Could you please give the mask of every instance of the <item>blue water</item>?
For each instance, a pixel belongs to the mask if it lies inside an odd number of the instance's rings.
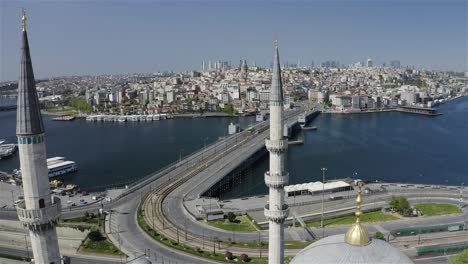
[[[75,175],[71,175],[59,178],[66,183],[75,183],[85,190],[92,190],[101,189],[134,181],[175,161],[212,142],[225,135],[230,122],[240,123],[243,128],[256,121],[254,117],[240,118],[190,118],[163,120],[155,122],[99,123],[90,123],[82,119],[69,122],[52,121],[50,116],[43,116],[46,133],[47,157],[62,156],[77,162],[80,171]],[[0,138],[6,139],[8,143],[15,142],[15,111],[0,112]],[[10,171],[19,168],[18,154],[10,159],[0,161],[0,171]]]
[[[311,126],[318,126],[318,131],[304,131],[302,136],[306,139],[304,145],[290,145],[287,160],[287,169],[290,173],[290,184],[302,183],[322,180],[320,168],[327,167],[327,179],[353,177],[354,172],[358,173],[357,178],[395,182],[442,184],[453,184],[458,185],[463,182],[468,183],[468,98],[465,97],[440,106],[440,116],[427,116],[395,112],[370,114],[340,115],[321,114],[312,122]],[[268,168],[268,160],[266,156],[256,167],[251,176],[243,180],[243,184],[224,194],[225,198],[263,193],[267,193],[267,189],[263,182],[263,174]]]
[[[327,178],[336,178],[353,177],[353,172],[358,172],[358,178],[366,179],[418,183],[457,184],[463,182],[468,183],[468,98],[463,98],[441,106],[439,110],[443,115],[434,117],[401,113],[386,113],[351,115],[320,115],[310,125],[319,127],[317,131],[304,131],[302,136],[305,140],[304,145],[291,145],[288,150],[287,169],[290,173],[290,184],[321,180],[321,167],[328,167]],[[204,138],[208,144],[226,133],[228,124],[232,121],[241,122],[244,127],[253,122],[255,118],[227,118],[177,119],[146,123],[89,123],[83,120],[77,120],[73,122],[52,122],[50,117],[44,116],[48,157],[63,156],[78,163],[80,169],[78,174],[63,178],[68,183],[77,183],[84,189],[97,189],[137,179],[178,159],[180,154],[185,155],[204,146]],[[258,162],[250,175],[231,191],[226,193],[224,197],[230,197],[267,193],[263,180],[263,174],[268,168],[268,156]],[[11,112],[0,112],[0,138],[15,142],[15,111]],[[5,160],[0,160],[0,171],[9,171],[19,167],[18,156]]]

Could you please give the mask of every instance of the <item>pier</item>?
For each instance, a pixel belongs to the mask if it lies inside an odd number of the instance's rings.
[[[433,116],[442,115],[436,111],[438,110],[434,108],[412,107],[414,106],[412,106],[401,106],[397,108],[396,111],[407,113],[419,114]]]

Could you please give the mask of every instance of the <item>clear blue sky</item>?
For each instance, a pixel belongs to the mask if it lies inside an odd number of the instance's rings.
[[[236,64],[244,57],[251,64],[253,60],[262,65],[269,65],[273,56],[273,41],[276,34],[279,38],[282,61],[297,62],[299,57],[303,65],[332,59],[345,63],[364,61],[369,55],[377,63],[397,59],[405,65],[443,70],[465,71],[467,62],[467,0],[396,0],[258,1],[254,0],[230,1],[225,0],[213,1],[105,1],[8,1],[0,0],[1,32],[0,80],[14,80],[18,77],[21,28],[21,7],[26,7],[28,15],[28,30],[35,73],[38,78],[63,75],[86,74],[151,72],[169,70],[187,70],[199,68],[202,60],[229,60]]]

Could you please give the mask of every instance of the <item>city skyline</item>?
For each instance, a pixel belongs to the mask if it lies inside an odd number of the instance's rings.
[[[1,8],[2,18],[1,64],[0,81],[9,81],[17,79],[18,69],[12,66],[18,63],[16,48],[20,40],[17,30],[20,26],[16,18],[22,7],[28,8],[30,20],[34,22],[30,30],[30,40],[34,47],[34,65],[38,78],[72,75],[135,73],[200,69],[203,60],[226,60],[237,66],[239,59],[246,59],[251,66],[254,60],[257,65],[270,66],[271,59],[263,47],[267,45],[277,36],[282,42],[284,57],[283,62],[296,63],[300,59],[301,65],[308,66],[314,61],[315,65],[327,60],[337,60],[344,64],[351,64],[371,57],[376,65],[398,59],[404,65],[441,70],[466,71],[466,1],[414,1],[408,2],[384,0],[378,2],[358,1],[349,4],[342,1],[315,1],[311,3],[295,1],[288,5],[260,1],[253,4],[242,1],[220,3],[211,1],[154,2],[140,1],[131,5],[122,1],[65,3],[51,2],[2,2]]]

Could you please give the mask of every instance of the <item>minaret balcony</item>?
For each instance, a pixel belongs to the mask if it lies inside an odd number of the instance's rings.
[[[271,188],[281,188],[288,184],[289,180],[289,173],[284,171],[282,175],[278,174],[271,174],[269,173],[271,172],[267,171],[264,176],[266,185]]]
[[[265,144],[266,147],[269,152],[278,153],[282,153],[286,151],[288,146],[288,139],[286,138],[285,138],[278,140],[274,140],[266,139]]]
[[[23,225],[33,229],[37,229],[42,226],[49,225],[55,225],[58,221],[60,217],[61,207],[61,202],[59,197],[53,197],[52,204],[43,208],[33,209],[26,209],[24,201],[18,204],[16,208],[17,209],[18,217],[20,221]]]
[[[288,217],[289,213],[289,207],[287,204],[283,204],[282,207],[282,209],[273,209],[275,208],[270,209],[270,204],[267,204],[264,209],[264,214],[267,219],[267,220],[272,221],[276,223],[283,223],[286,218]]]

